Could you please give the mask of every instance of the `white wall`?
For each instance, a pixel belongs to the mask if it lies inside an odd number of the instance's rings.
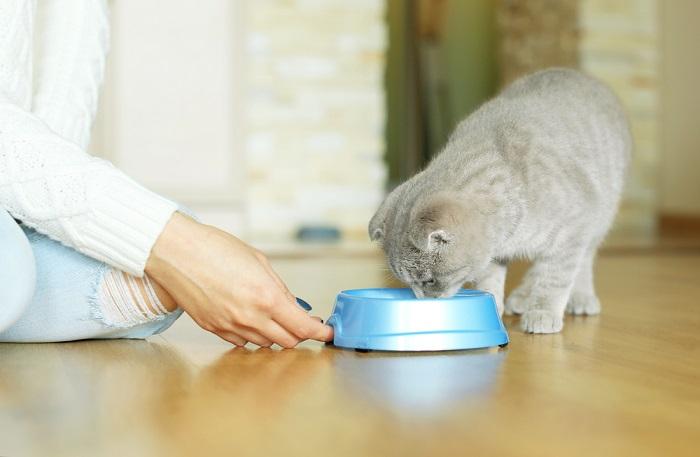
[[[243,71],[236,45],[242,41],[242,29],[236,26],[238,10],[235,2],[224,0],[207,0],[199,3],[186,0],[171,0],[166,4],[157,0],[116,0],[111,3],[111,48],[95,138],[92,147],[94,152],[107,158],[144,185],[191,208],[205,221],[219,225],[232,232],[244,231],[245,163],[243,150],[242,109],[239,90]]]

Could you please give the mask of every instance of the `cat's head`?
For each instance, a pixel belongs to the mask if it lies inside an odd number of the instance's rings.
[[[420,199],[413,205],[404,205],[400,197],[390,195],[372,219],[369,226],[371,240],[380,242],[385,252],[388,264],[394,275],[412,289],[417,297],[448,297],[454,295],[464,283],[474,281],[486,268],[494,255],[496,240],[488,210],[458,194],[443,192]]]

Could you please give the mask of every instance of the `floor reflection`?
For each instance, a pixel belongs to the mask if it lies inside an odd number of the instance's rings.
[[[192,368],[168,347],[139,340],[114,340],[48,344],[0,344],[0,425],[4,424],[0,455],[75,455],[76,449],[84,449],[104,444],[127,435],[132,443],[144,443],[150,441],[149,431],[151,420],[150,412],[170,399],[191,380]]]
[[[495,386],[502,365],[507,355],[507,350],[492,349],[473,351],[454,351],[440,353],[414,354],[383,353],[379,352],[363,354],[341,349],[333,349],[335,354],[332,358],[335,374],[344,383],[359,394],[399,414],[409,414],[414,416],[427,417],[438,415],[454,408],[455,404],[488,394]]]
[[[14,455],[22,451],[28,454],[77,455],[92,449],[149,449],[155,454],[171,455],[226,454],[233,449],[243,453],[268,449],[271,456],[281,448],[304,445],[306,450],[321,451],[334,437],[325,433],[319,438],[319,430],[341,430],[351,425],[357,436],[370,437],[381,431],[375,425],[398,414],[428,418],[447,412],[469,400],[488,395],[494,387],[507,351],[494,350],[422,354],[360,353],[329,347],[298,348],[294,350],[232,349],[202,369],[192,364],[178,351],[168,346],[144,341],[95,342],[35,345],[0,345],[0,423],[9,437],[1,442],[0,453]]]

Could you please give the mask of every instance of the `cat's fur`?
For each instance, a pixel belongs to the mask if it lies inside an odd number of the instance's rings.
[[[411,287],[417,296],[443,297],[453,295],[464,282],[473,282],[476,288],[494,293],[500,312],[522,314],[521,325],[525,332],[550,333],[562,330],[564,310],[574,314],[598,314],[601,308],[593,286],[593,265],[596,251],[616,215],[631,151],[631,139],[626,119],[616,96],[603,84],[574,70],[550,68],[519,79],[459,124],[441,153],[435,157],[426,169],[402,184],[389,194],[368,225],[370,237],[381,242],[392,272]],[[533,264],[522,282],[503,305],[503,289],[507,262],[514,258],[531,259]]]

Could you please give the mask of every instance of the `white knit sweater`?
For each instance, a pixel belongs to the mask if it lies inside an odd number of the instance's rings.
[[[174,203],[142,187],[107,162],[85,153],[95,112],[108,44],[108,12],[105,0],[39,0],[37,9],[36,0],[0,0],[0,206],[27,225],[89,256],[136,275],[141,275],[153,244],[176,207]]]

